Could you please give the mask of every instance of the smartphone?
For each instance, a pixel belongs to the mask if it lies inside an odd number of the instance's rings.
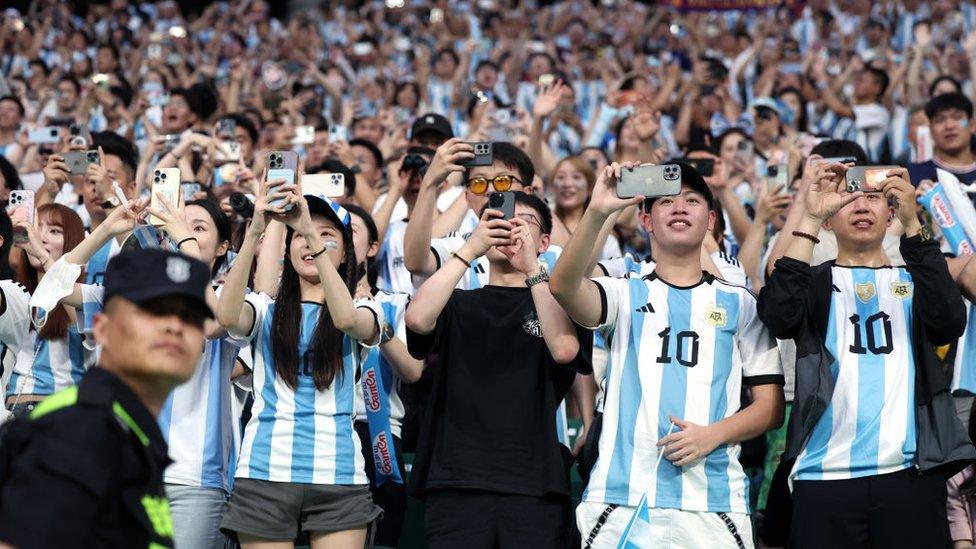
[[[431,23],[438,23],[443,21],[444,17],[444,13],[443,9],[439,8],[432,8],[429,15],[429,19]]]
[[[349,135],[348,131],[346,127],[341,125],[331,125],[328,132],[329,142],[334,142],[341,141],[345,142],[349,140]]]
[[[25,221],[30,224],[34,224],[34,191],[30,190],[11,190],[7,207],[7,212],[14,225],[12,237],[14,243],[24,243],[28,241],[28,235],[26,229],[15,226],[21,221]]]
[[[785,74],[793,74],[797,75],[802,74],[802,63],[781,63],[779,66],[780,73]]]
[[[266,163],[269,170],[278,169],[288,169],[292,171],[292,178],[291,183],[294,183],[294,174],[298,169],[298,156],[296,152],[292,151],[272,151],[267,154]]]
[[[194,200],[194,195],[202,190],[201,184],[197,183],[183,183],[181,185],[183,200],[184,204],[193,200]]]
[[[295,136],[292,141],[293,144],[312,144],[314,140],[315,129],[314,126],[307,125],[305,126],[299,126],[295,128]]]
[[[231,118],[223,118],[218,121],[217,126],[217,131],[218,135],[226,135],[233,136],[235,132],[236,128],[236,121]]]
[[[73,175],[82,175],[86,173],[89,164],[99,164],[99,155],[97,150],[89,150],[87,151],[69,151],[62,154],[64,161],[69,167],[69,173]]]
[[[754,158],[754,150],[752,141],[743,140],[738,143],[736,154],[740,159],[740,160],[747,164],[753,162]]]
[[[767,172],[766,176],[767,190],[773,190],[776,186],[781,186],[777,194],[787,194],[789,191],[789,166],[785,163],[779,164],[772,164],[767,166]]]
[[[98,87],[104,89],[108,89],[110,85],[110,75],[105,73],[95,73],[91,78],[92,82]]]
[[[515,218],[515,197],[514,192],[510,191],[504,192],[494,192],[489,195],[488,204],[489,208],[501,211],[505,220],[509,220]]]
[[[546,73],[539,76],[538,81],[538,86],[542,87],[551,85],[555,80],[555,75],[550,73]]]
[[[267,181],[284,180],[285,184],[295,184],[295,170],[288,168],[276,168],[267,170]],[[271,201],[269,204],[275,206],[280,206],[284,203],[284,198]],[[277,185],[269,189],[269,192],[273,192]]]
[[[172,205],[179,205],[181,178],[180,170],[176,168],[165,168],[153,170],[153,179],[151,189],[151,208],[158,211],[165,209],[157,197],[157,194],[164,196]],[[166,223],[162,220],[154,215],[150,215],[150,224],[154,226],[161,226]]]
[[[703,177],[711,177],[714,173],[714,160],[709,158],[682,158],[680,161],[690,165],[693,168]]]
[[[617,185],[617,196],[621,198],[632,198],[636,196],[653,197],[674,196],[680,193],[681,185],[681,166],[676,164],[665,164],[663,165],[648,165],[631,168],[625,168],[621,170],[621,177]]]
[[[848,169],[846,173],[847,192],[854,192],[858,191],[869,192],[881,192],[879,188],[880,184],[887,178],[888,171],[899,168],[896,166],[855,166]]]
[[[148,102],[150,106],[162,107],[166,106],[170,103],[171,97],[169,93],[153,93],[148,96]]]
[[[301,176],[300,185],[302,194],[307,194],[335,198],[344,196],[345,192],[345,179],[344,174],[338,173],[320,173],[316,174],[305,174]]]
[[[56,126],[47,126],[43,127],[35,128],[28,131],[28,141],[33,144],[55,144],[60,142],[61,138],[60,128]]]
[[[460,164],[467,167],[490,166],[493,162],[493,150],[491,142],[477,142],[473,143],[469,143],[474,147],[474,157],[469,160],[460,162]]]
[[[215,148],[215,161],[219,164],[230,162],[236,162],[239,160],[241,152],[241,146],[239,142],[231,140],[222,140],[220,143],[220,147]]]

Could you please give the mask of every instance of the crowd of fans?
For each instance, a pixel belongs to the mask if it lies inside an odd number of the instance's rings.
[[[327,2],[276,18],[265,0],[182,6],[173,1],[84,3],[35,0],[25,13],[6,8],[0,22],[0,333],[5,414],[26,422],[46,398],[77,383],[100,363],[92,329],[105,297],[102,281],[112,258],[127,248],[165,248],[199,259],[211,269],[213,313],[197,371],[174,391],[157,417],[172,460],[163,477],[176,547],[307,543],[314,547],[399,546],[410,494],[425,501],[425,536],[429,547],[971,547],[976,541],[976,415],[970,414],[976,387],[976,120],[976,5],[962,0],[809,1],[752,9],[687,10],[624,0]],[[643,164],[679,165],[681,188],[677,195],[625,198],[614,190],[623,173]],[[33,545],[8,526],[12,511],[0,458],[0,542]],[[855,172],[879,165],[872,188],[847,188]],[[45,546],[88,533],[54,528]],[[569,469],[574,462],[586,490],[572,494]]]

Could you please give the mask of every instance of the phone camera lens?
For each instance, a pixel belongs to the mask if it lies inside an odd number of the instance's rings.
[[[496,194],[492,194],[489,201],[492,208],[499,207],[504,203],[503,199],[501,195]]]

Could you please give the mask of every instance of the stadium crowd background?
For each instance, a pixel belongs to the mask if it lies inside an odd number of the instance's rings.
[[[0,194],[10,216],[0,215],[0,277],[33,293],[49,264],[91,236],[105,237],[85,259],[84,282],[97,285],[110,257],[127,245],[176,247],[194,236],[209,245],[215,283],[222,283],[245,242],[271,151],[296,151],[303,174],[341,174],[344,186],[338,198],[369,235],[372,283],[379,291],[412,295],[429,268],[410,253],[412,216],[425,172],[447,153],[446,140],[510,142],[532,162],[525,190],[543,199],[552,213],[551,244],[565,248],[580,223],[599,175],[610,162],[683,160],[703,176],[717,204],[718,224],[704,246],[717,272],[758,294],[785,247],[776,243],[811,183],[818,158],[853,159],[862,164],[905,166],[920,198],[941,180],[936,169],[955,174],[964,197],[951,216],[976,218],[976,160],[972,145],[973,100],[976,96],[976,4],[955,0],[765,2],[685,2],[650,4],[620,0],[593,2],[416,1],[291,3],[286,10],[262,0],[185,5],[171,1],[82,3],[37,0],[22,12],[7,8],[0,23]],[[215,454],[217,465],[166,477],[169,485],[211,489],[223,505],[231,490],[244,426],[251,414],[251,358],[244,350],[230,369],[194,383],[226,385],[196,393],[196,407],[179,426],[160,423],[185,435],[169,443],[205,462],[217,437],[232,443]],[[8,409],[14,413],[78,379],[91,362],[65,312],[27,343],[4,340],[3,373]],[[115,184],[129,200],[148,197],[155,172],[178,167],[185,220],[167,222],[165,231],[135,231],[125,245],[113,238],[131,228],[117,211]],[[770,498],[770,486],[785,444],[785,425],[743,444],[740,460],[752,483],[753,520],[760,543],[779,547],[784,538],[762,528]],[[593,375],[579,375],[557,418],[561,441],[577,456],[604,395],[605,343],[596,338],[592,357]],[[437,249],[437,239],[467,237],[478,224],[459,175],[440,186],[422,250],[432,249],[436,269],[460,247]],[[395,371],[394,435],[408,458],[416,452],[431,374]],[[962,422],[974,429],[969,414],[976,385],[976,332],[970,323],[966,336],[939,351]],[[634,211],[624,212],[598,246],[598,259],[632,273],[651,251],[650,238]],[[947,515],[953,539],[973,544],[971,467],[952,480]],[[417,502],[387,508],[403,546],[419,545]],[[958,237],[940,231],[944,215],[918,204],[948,257],[973,253]],[[36,230],[24,229],[11,193],[32,191]],[[277,287],[277,273],[260,259],[247,287]],[[787,414],[793,398],[792,350],[782,350]],[[99,159],[75,170],[65,162],[66,152],[93,150]],[[885,246],[895,264],[901,264],[895,225]],[[837,256],[827,241],[814,252],[814,264]],[[43,354],[32,341],[48,338],[64,343]],[[474,267],[465,290],[486,284]],[[206,413],[226,406],[226,418]],[[2,322],[28,324],[28,315]],[[574,471],[574,500],[582,484]]]

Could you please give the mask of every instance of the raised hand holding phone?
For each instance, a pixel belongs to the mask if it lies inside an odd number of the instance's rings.
[[[637,196],[630,198],[620,198],[617,194],[617,184],[621,176],[621,169],[626,168],[631,168],[639,166],[639,162],[633,161],[622,164],[614,162],[608,165],[599,173],[592,192],[588,209],[605,218],[614,212],[643,202],[645,196]]]
[[[492,246],[506,246],[511,244],[511,231],[514,227],[510,221],[503,219],[503,212],[488,207],[483,213],[478,225],[458,252],[463,257],[470,262],[484,255]]]

